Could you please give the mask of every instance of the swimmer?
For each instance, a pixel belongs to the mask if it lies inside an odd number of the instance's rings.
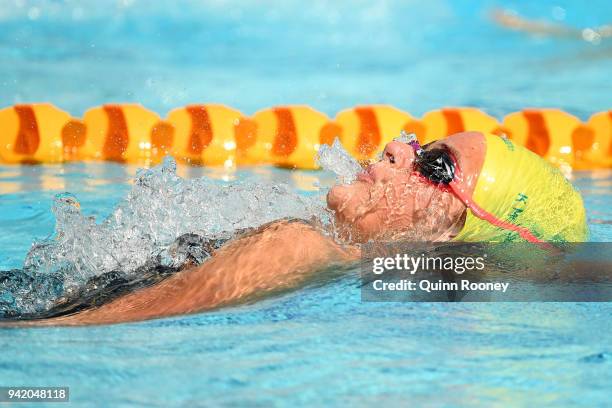
[[[545,21],[528,19],[520,16],[509,10],[494,9],[491,13],[492,20],[501,26],[513,30],[543,37],[551,37],[583,40],[595,43],[597,43],[604,38],[612,37],[612,25],[608,24],[592,28],[588,27],[581,29],[575,28],[565,25],[552,23]]]
[[[47,319],[20,321],[18,325],[78,325],[107,324],[142,320],[205,311],[236,304],[261,296],[295,288],[327,268],[350,264],[360,259],[360,243],[371,241],[417,240],[425,241],[522,239],[518,232],[492,223],[490,219],[510,223],[513,219],[506,217],[511,208],[522,208],[524,212],[515,217],[535,238],[545,241],[586,239],[586,225],[582,203],[579,195],[559,172],[536,155],[499,137],[475,132],[464,132],[423,146],[396,140],[387,144],[379,161],[368,166],[353,183],[334,186],[327,195],[327,205],[335,216],[336,237],[318,225],[296,220],[280,220],[242,234],[225,243],[209,247],[210,257],[199,265],[188,261],[181,270],[152,285],[126,293],[98,306],[85,308],[77,312]],[[545,209],[531,213],[522,206],[540,205],[535,195],[540,190]],[[478,203],[489,217],[468,208],[474,204]],[[541,190],[552,182],[553,193],[547,195]],[[535,175],[534,186],[522,185]],[[499,183],[491,183],[496,176]]]

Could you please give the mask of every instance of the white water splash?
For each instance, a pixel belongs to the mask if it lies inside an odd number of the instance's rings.
[[[56,220],[55,233],[51,239],[35,243],[26,257],[23,269],[4,272],[6,282],[0,285],[0,316],[33,315],[50,310],[62,297],[75,295],[109,272],[118,272],[127,279],[137,278],[153,260],[164,266],[176,267],[182,265],[186,254],[175,250],[177,238],[192,233],[204,239],[232,238],[238,230],[255,227],[283,218],[314,219],[334,230],[333,221],[320,196],[301,196],[284,184],[241,182],[223,184],[204,178],[185,180],[176,174],[176,161],[168,156],[162,165],[149,169],[140,170],[136,176],[131,190],[107,218],[100,222],[83,214],[77,198],[69,193],[57,194],[52,210]],[[325,146],[320,150],[319,161],[323,167],[336,173],[340,182],[351,182],[362,168],[336,140],[331,147]]]
[[[167,157],[162,165],[146,170],[139,171],[129,194],[101,224],[93,218],[82,215],[77,199],[69,194],[57,195],[53,209],[56,219],[55,235],[53,239],[35,244],[27,256],[24,266],[40,273],[63,273],[66,286],[78,286],[89,278],[109,271],[118,270],[128,273],[135,270],[153,257],[161,253],[180,236],[187,233],[194,233],[207,238],[227,238],[240,229],[259,226],[268,222],[287,217],[306,219],[316,218],[323,220],[327,216],[321,200],[316,197],[305,197],[292,192],[287,185],[244,182],[220,185],[205,178],[186,180],[178,176],[174,159]]]
[[[338,139],[336,138],[331,146],[323,144],[319,149],[317,159],[317,164],[321,166],[323,169],[334,172],[337,177],[337,182],[343,184],[351,183],[356,179],[357,175],[363,170],[359,163],[346,151]]]

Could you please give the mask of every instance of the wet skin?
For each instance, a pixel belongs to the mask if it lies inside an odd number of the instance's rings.
[[[374,240],[391,240],[401,238],[417,238],[424,241],[442,241],[451,239],[461,230],[465,216],[466,206],[450,192],[437,187],[414,171],[415,152],[408,144],[393,141],[386,146],[381,161],[369,166],[354,184],[334,186],[327,196],[328,207],[335,213],[337,224],[346,243],[339,244],[318,228],[301,222],[278,221],[261,228],[254,233],[234,239],[221,248],[201,265],[188,267],[158,284],[123,296],[107,304],[72,315],[52,319],[19,323],[19,325],[80,325],[128,322],[203,311],[238,303],[252,297],[290,289],[298,286],[326,267],[353,262],[359,258],[360,250],[354,244]],[[471,195],[484,160],[486,145],[482,135],[474,131],[455,135],[431,144],[427,148],[443,147],[451,152],[461,170],[460,179],[465,189]]]
[[[454,237],[462,229],[466,207],[449,189],[442,189],[419,174],[414,167],[415,153],[412,147],[404,143],[394,141],[386,145],[381,161],[371,165],[358,177],[358,181],[349,185],[339,185],[332,188],[327,197],[328,207],[335,212],[337,223],[344,236],[354,242],[364,242],[371,240],[417,239],[421,241],[445,241]],[[428,145],[426,149],[442,148],[447,150],[453,155],[462,174],[458,175],[463,186],[469,195],[473,193],[478,173],[483,165],[486,148],[484,137],[478,132],[468,132],[455,135]]]

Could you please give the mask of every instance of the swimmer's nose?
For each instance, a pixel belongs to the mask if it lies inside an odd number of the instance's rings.
[[[395,177],[396,173],[391,170],[409,169],[413,168],[415,157],[414,149],[410,145],[400,142],[394,141],[387,144],[382,155],[382,160],[369,166],[366,170],[366,172],[371,179],[376,182],[385,182]]]
[[[383,160],[389,162],[392,167],[401,168],[412,169],[415,158],[415,153],[413,147],[405,143],[397,141],[392,141],[386,145],[383,154]]]

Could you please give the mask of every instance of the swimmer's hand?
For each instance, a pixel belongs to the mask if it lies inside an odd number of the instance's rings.
[[[237,303],[251,297],[289,289],[298,285],[326,266],[349,262],[359,257],[359,250],[343,248],[313,226],[300,222],[278,221],[259,229],[255,232],[229,242],[201,265],[189,267],[156,285],[126,295],[98,308],[84,311],[74,315],[39,321],[24,323],[30,325],[72,325],[105,324],[134,321],[198,312]]]

